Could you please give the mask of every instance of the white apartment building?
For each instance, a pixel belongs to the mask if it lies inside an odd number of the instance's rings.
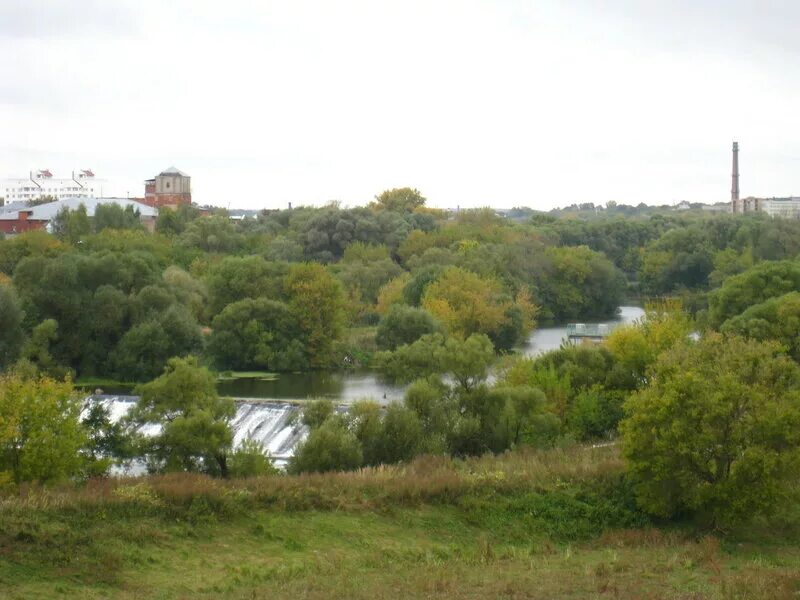
[[[27,201],[34,200],[44,197],[51,197],[56,200],[73,197],[84,198],[103,197],[103,187],[107,182],[102,179],[98,179],[92,171],[88,169],[73,172],[69,178],[56,178],[48,168],[29,173],[29,178],[12,178],[0,180],[0,197],[5,198],[6,203],[17,201]]]
[[[785,218],[800,219],[800,197],[762,198],[748,197],[748,198],[733,200],[731,204],[731,212],[737,214],[757,212],[764,213],[772,217],[780,217]]]

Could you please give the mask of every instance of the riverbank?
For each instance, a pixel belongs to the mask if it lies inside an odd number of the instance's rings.
[[[622,478],[623,465],[615,447],[512,453],[463,461],[424,457],[409,465],[323,475],[275,476],[243,481],[220,481],[198,476],[178,475],[119,481],[103,480],[77,489],[31,490],[0,502],[0,597],[17,599],[46,598],[358,598],[683,598],[704,599],[763,598],[787,600],[800,591],[800,550],[797,546],[797,519],[771,525],[765,523],[718,538],[685,526],[659,527],[636,509]]]
[[[250,372],[221,372],[218,376],[218,390],[220,394],[236,398],[266,400],[297,403],[312,398],[327,398],[339,403],[348,404],[361,399],[371,399],[384,403],[402,400],[405,388],[384,380],[377,371],[366,369],[347,369],[276,373],[256,371]],[[518,353],[527,356],[535,356],[548,351],[558,349],[567,338],[567,325],[545,327],[534,330],[525,344],[516,349]],[[90,394],[99,388],[108,394],[129,395],[137,384],[99,378],[79,378],[75,385]],[[610,325],[629,324],[645,315],[642,308],[635,306],[621,306],[616,318],[603,322]],[[359,335],[374,335],[374,328],[360,328]]]

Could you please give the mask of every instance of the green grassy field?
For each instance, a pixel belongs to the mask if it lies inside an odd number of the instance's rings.
[[[723,536],[685,525],[659,526],[637,511],[621,478],[621,463],[613,448],[505,456],[464,461],[424,458],[408,466],[366,470],[358,473],[293,477],[279,476],[225,483],[196,476],[166,476],[138,480],[93,482],[82,489],[25,490],[0,502],[0,598],[278,598],[452,598],[556,598],[795,599],[800,597],[800,551],[797,520],[785,514],[780,522],[755,524]]]

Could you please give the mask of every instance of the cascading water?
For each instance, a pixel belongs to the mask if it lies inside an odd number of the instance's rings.
[[[286,402],[239,400],[234,399],[236,407],[236,413],[230,424],[234,435],[233,446],[238,447],[244,440],[251,439],[260,443],[268,451],[276,466],[283,467],[292,456],[296,447],[308,435],[308,430],[299,420],[300,409],[298,405]],[[135,396],[109,395],[93,395],[86,399],[86,403],[100,404],[106,409],[112,422],[117,422],[124,418],[139,399]],[[140,462],[135,462],[116,472],[121,474],[136,475],[144,473],[144,465]],[[150,424],[140,428],[139,432],[147,436],[156,435],[160,430],[160,425]]]

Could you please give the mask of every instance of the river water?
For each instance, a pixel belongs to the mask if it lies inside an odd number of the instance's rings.
[[[234,435],[234,448],[248,438],[260,442],[278,466],[283,466],[293,454],[296,447],[307,436],[308,431],[299,421],[301,402],[309,398],[328,398],[340,404],[349,404],[360,399],[372,399],[383,404],[403,398],[404,387],[383,381],[378,374],[370,372],[313,372],[282,374],[274,379],[242,379],[223,381],[218,384],[220,394],[234,398],[237,410],[231,424]],[[526,356],[534,356],[560,347],[567,338],[567,327],[561,326],[537,329],[519,351]],[[128,395],[99,395],[88,397],[88,401],[102,403],[108,410],[112,421],[121,420],[133,406],[138,398]],[[645,315],[640,307],[621,306],[618,318],[606,322],[621,324],[634,322]],[[135,462],[120,470],[116,473],[139,474],[144,472],[143,464]],[[151,425],[140,430],[144,435],[155,435],[160,427]]]
[[[311,398],[329,398],[339,403],[349,404],[356,400],[368,398],[384,403],[402,399],[405,388],[385,381],[375,372],[341,371],[335,372],[286,373],[272,379],[240,379],[221,381],[218,386],[220,394],[236,398],[271,400],[296,401]],[[558,349],[567,338],[567,326],[539,328],[533,332],[526,343],[518,351],[527,356],[534,356],[551,350]],[[620,324],[631,323],[643,316],[644,312],[640,307],[630,306],[621,306],[617,319],[605,321],[610,324]]]

